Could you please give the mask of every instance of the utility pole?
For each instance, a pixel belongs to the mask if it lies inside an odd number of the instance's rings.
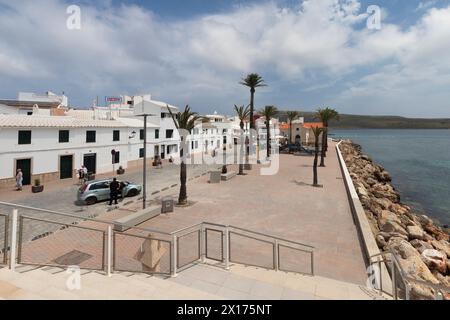
[[[147,208],[146,207],[146,202],[147,190],[146,186],[147,164],[147,116],[149,116],[145,114],[144,117],[144,148],[143,167],[143,209]],[[144,103],[144,101],[141,102]]]

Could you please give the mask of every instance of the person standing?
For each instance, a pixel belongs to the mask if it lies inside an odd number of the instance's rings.
[[[88,180],[88,171],[87,167],[83,165],[82,168],[83,178],[86,183]]]
[[[117,206],[118,202],[118,195],[120,187],[120,185],[116,178],[113,178],[113,180],[110,184],[110,200],[109,204],[111,207],[113,200]]]
[[[16,190],[18,191],[22,191],[23,183],[23,174],[21,168],[17,169],[16,180]]]

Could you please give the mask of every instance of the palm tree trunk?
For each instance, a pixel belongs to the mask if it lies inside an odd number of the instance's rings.
[[[254,99],[255,89],[253,88],[251,88],[250,93],[251,91],[250,104],[250,127],[249,144],[250,150],[249,148],[249,153],[253,154],[253,145],[252,130],[250,129],[255,129],[254,114]]]
[[[266,128],[267,136],[266,134],[267,142],[267,148],[266,146],[267,157],[269,160],[270,154],[270,127],[268,123],[269,123],[269,120],[266,119]]]
[[[313,186],[317,186],[318,184],[318,175],[317,168],[318,162],[319,144],[318,139],[316,139],[315,144],[315,155],[313,169]]]
[[[293,138],[292,140],[293,135],[292,130],[292,119],[290,122],[290,127],[289,125],[290,131],[290,142],[288,143],[292,144],[293,142]]]
[[[240,124],[241,132],[240,141],[240,145],[239,164],[239,175],[243,175],[244,173],[244,166],[243,162],[244,158],[244,125],[242,121]]]
[[[321,156],[320,167],[325,167],[325,160],[324,160],[326,156],[326,142],[327,136],[326,138],[326,133],[325,130],[322,134],[322,141]]]
[[[187,177],[187,169],[184,157],[184,151],[183,153],[185,143],[184,142],[182,138],[180,149],[180,157],[181,161],[180,170],[180,188],[179,195],[178,204],[183,205],[187,203],[187,189],[186,185]]]

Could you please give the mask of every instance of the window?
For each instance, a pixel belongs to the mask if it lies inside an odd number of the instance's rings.
[[[195,149],[198,149],[198,141],[195,141]]]
[[[156,129],[155,132],[155,139],[159,139],[159,129]]]
[[[144,129],[140,129],[140,140],[144,140]]]
[[[194,141],[191,141],[191,149],[194,149]]]
[[[120,163],[120,152],[118,151],[116,151],[113,158],[113,163],[115,164]]]
[[[18,144],[20,145],[27,144],[31,144],[31,131],[19,131],[18,134]]]
[[[120,130],[114,130],[113,133],[113,141],[120,141]]]
[[[165,118],[166,114],[165,113],[161,113],[161,118]]]
[[[144,158],[144,148],[140,148],[139,151],[139,158]]]
[[[59,143],[68,143],[69,141],[69,130],[60,130],[59,133]]]
[[[93,190],[108,189],[109,187],[109,183],[107,182],[100,182],[98,183],[92,184],[89,189],[89,190]]]
[[[86,143],[95,143],[96,141],[96,131],[86,131]]]
[[[166,138],[173,138],[173,130],[171,129],[167,129],[166,132]]]

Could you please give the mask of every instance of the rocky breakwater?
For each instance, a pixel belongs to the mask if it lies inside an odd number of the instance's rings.
[[[349,141],[343,141],[340,146],[341,151],[353,182],[370,224],[380,250],[385,251],[391,250],[395,252],[404,271],[412,278],[430,283],[443,285],[450,288],[450,246],[448,229],[439,226],[424,214],[415,212],[408,206],[401,203],[400,196],[391,183],[391,175],[381,166],[376,164],[366,155],[361,152],[361,147]],[[416,284],[412,284],[411,293],[411,299],[433,299],[434,293],[430,287]],[[450,299],[450,295],[446,295],[445,299]]]

